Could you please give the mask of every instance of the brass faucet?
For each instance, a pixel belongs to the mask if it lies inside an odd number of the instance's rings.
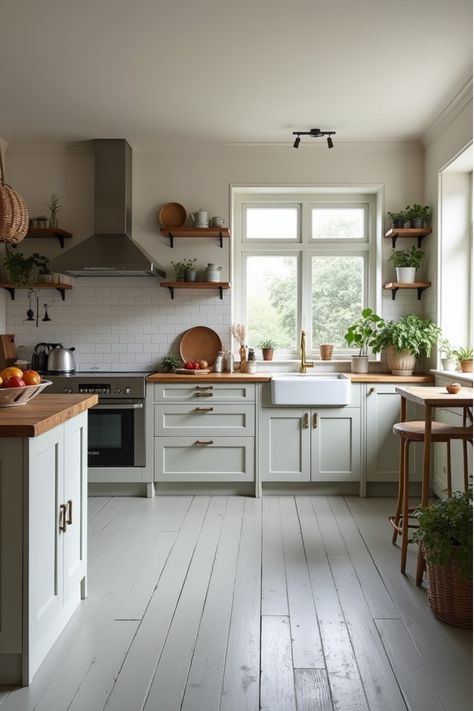
[[[306,335],[303,329],[301,333],[300,346],[300,353],[301,359],[300,372],[304,374],[308,367],[314,367],[314,361],[306,361]]]

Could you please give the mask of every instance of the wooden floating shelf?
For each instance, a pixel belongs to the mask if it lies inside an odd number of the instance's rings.
[[[397,239],[399,238],[417,238],[418,248],[420,248],[423,238],[432,233],[432,229],[428,227],[426,228],[393,228],[389,230],[385,233],[385,238],[392,240],[392,247],[395,248]]]
[[[10,294],[12,300],[16,299],[15,298],[15,290],[18,289],[28,290],[33,289],[56,289],[61,295],[62,300],[65,301],[65,291],[73,288],[72,284],[68,284],[57,282],[40,282],[30,286],[25,286],[19,287],[13,284],[7,283],[0,283],[0,288],[6,289]]]
[[[71,233],[59,228],[30,228],[26,234],[26,238],[57,238],[60,244],[61,248],[64,248],[64,239],[71,239],[73,235]]]
[[[232,288],[229,282],[190,282],[180,281],[178,282],[164,281],[159,284],[162,287],[168,288],[172,299],[174,299],[174,293],[175,289],[214,289],[220,291],[220,299],[223,299],[223,290]]]
[[[397,293],[399,289],[416,289],[418,293],[418,300],[421,300],[421,295],[425,289],[431,287],[431,282],[423,282],[405,283],[391,282],[385,284],[383,288],[386,290],[392,290],[392,300],[395,300]]]
[[[175,238],[218,238],[220,243],[220,247],[223,248],[223,238],[230,238],[230,231],[228,227],[216,228],[212,227],[208,228],[183,227],[175,228],[170,228],[162,227],[160,230],[161,234],[169,238],[171,247],[173,248]]]

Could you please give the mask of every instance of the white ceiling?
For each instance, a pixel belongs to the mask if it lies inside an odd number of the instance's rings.
[[[292,131],[316,127],[337,131],[336,141],[370,140],[386,141],[419,139],[472,76],[472,0],[270,0],[47,0],[3,0],[0,33],[0,136],[11,142],[73,141],[101,137],[124,137],[136,144],[154,144],[208,142],[290,142]]]

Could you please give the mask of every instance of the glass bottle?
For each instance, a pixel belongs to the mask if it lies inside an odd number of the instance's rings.
[[[252,374],[256,373],[257,367],[256,361],[255,358],[255,352],[253,348],[249,348],[248,354],[247,369],[247,373]]]
[[[246,347],[242,344],[239,349],[240,365],[240,372],[244,373],[247,372],[247,354]]]

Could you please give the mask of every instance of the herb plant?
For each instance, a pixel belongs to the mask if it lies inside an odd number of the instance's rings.
[[[468,360],[472,360],[473,358],[473,349],[471,346],[467,346],[469,347],[463,348],[463,347],[456,350],[454,352],[455,357],[460,361]]]
[[[439,342],[439,351],[442,357],[452,360],[457,360],[458,358],[457,354],[457,350],[451,345],[448,339],[444,338]]]
[[[258,346],[261,350],[275,350],[276,346],[276,342],[274,340],[270,339],[263,339],[259,341]]]
[[[429,225],[431,218],[431,210],[430,206],[426,205],[423,206],[415,203],[411,206],[409,205],[405,208],[405,212],[407,219],[413,220],[417,219],[421,219],[425,225]]]
[[[160,362],[161,366],[165,371],[169,372],[173,372],[176,368],[180,366],[182,361],[178,355],[173,353],[171,354],[167,354],[162,357]]]
[[[374,312],[371,308],[367,307],[361,311],[361,318],[349,326],[344,338],[348,345],[359,347],[359,356],[366,355],[369,347],[372,347],[375,342],[375,338],[379,330],[384,325],[384,320]]]
[[[418,507],[415,514],[418,519],[419,527],[414,533],[413,540],[422,544],[424,548],[427,561],[433,565],[447,566],[452,559],[460,563],[460,576],[466,578],[472,578],[473,537],[472,488],[467,492],[453,492],[452,496],[445,499],[437,501],[426,508]]]
[[[17,250],[7,250],[3,262],[10,279],[13,284],[20,287],[30,285],[37,279],[38,273],[46,274],[49,273],[48,265],[49,261],[47,257],[35,252],[31,256],[27,257]]]
[[[417,358],[430,355],[433,344],[437,341],[441,334],[441,330],[434,322],[429,319],[423,319],[413,314],[407,314],[399,322],[389,321],[384,323],[374,338],[372,348],[375,353],[380,352],[384,347],[392,346],[395,350],[399,352],[407,350]]]
[[[395,267],[413,267],[417,270],[421,265],[424,256],[424,252],[413,245],[411,249],[399,250],[393,252],[388,261],[392,262]]]

